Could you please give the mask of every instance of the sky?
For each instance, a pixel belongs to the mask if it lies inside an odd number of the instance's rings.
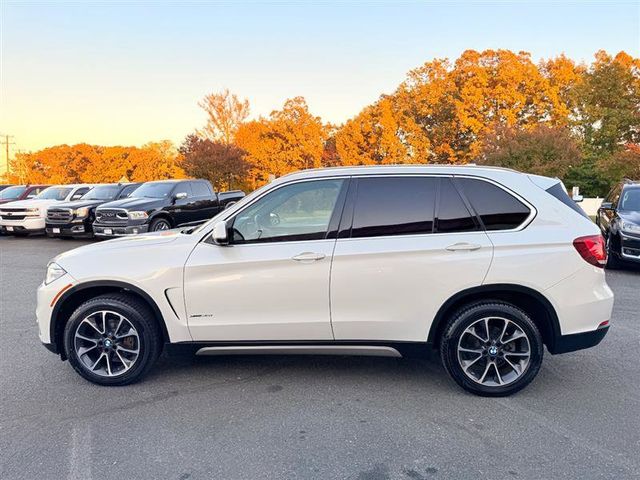
[[[23,2],[0,0],[0,133],[14,135],[12,148],[28,151],[59,144],[140,145],[167,138],[179,144],[186,135],[204,124],[205,115],[197,103],[205,94],[227,88],[250,101],[252,117],[267,114],[282,107],[285,99],[304,95],[312,113],[339,125],[383,94],[394,91],[409,70],[437,57],[455,58],[467,49],[503,48],[531,53],[534,61],[564,53],[573,60],[590,62],[599,48],[614,54],[621,50],[640,58],[640,2],[631,2],[459,2],[384,2],[348,3],[281,1],[276,3],[112,1],[108,2],[49,1]]]

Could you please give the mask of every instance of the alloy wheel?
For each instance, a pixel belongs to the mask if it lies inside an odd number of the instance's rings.
[[[137,361],[140,353],[140,337],[135,327],[125,316],[113,311],[104,310],[92,313],[83,319],[76,329],[74,337],[74,347],[76,355],[85,368],[93,374],[105,377],[117,377],[129,371]]]
[[[519,379],[525,372],[529,365],[531,357],[531,348],[529,339],[523,329],[514,322],[508,319],[500,317],[485,317],[474,322],[464,330],[459,339],[457,349],[457,356],[459,364],[466,376],[475,382],[485,386],[493,386],[498,387],[510,384]]]

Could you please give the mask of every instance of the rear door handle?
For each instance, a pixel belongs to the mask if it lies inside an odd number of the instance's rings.
[[[477,244],[473,244],[465,242],[459,242],[461,243],[456,243],[446,247],[446,250],[451,251],[474,251],[479,249],[483,247],[482,246]]]
[[[322,253],[308,252],[304,252],[299,254],[292,257],[293,260],[303,262],[311,262],[320,260],[325,259],[326,255]]]

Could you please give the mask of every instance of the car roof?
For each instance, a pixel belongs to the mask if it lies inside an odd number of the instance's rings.
[[[291,173],[278,178],[277,180],[292,179],[315,178],[331,176],[370,175],[403,174],[432,174],[469,175],[486,177],[490,178],[496,174],[503,175],[523,175],[523,173],[510,169],[500,167],[484,166],[480,166],[472,164],[462,165],[440,164],[404,164],[402,165],[388,165],[346,166],[303,170]]]

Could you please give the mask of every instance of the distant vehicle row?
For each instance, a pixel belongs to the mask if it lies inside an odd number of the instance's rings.
[[[201,223],[214,216],[227,206],[244,197],[244,192],[236,191],[216,193],[207,180],[166,180],[142,183],[104,184],[95,185],[89,184],[47,186],[12,186],[0,191],[3,203],[0,207],[0,231],[5,234],[22,235],[46,232],[47,236],[72,238],[93,237],[112,237],[164,230]]]

